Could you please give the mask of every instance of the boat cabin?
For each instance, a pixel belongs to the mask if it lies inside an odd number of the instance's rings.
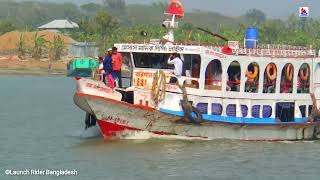
[[[167,113],[182,116],[183,112],[180,105],[182,98],[181,91],[176,84],[170,84],[169,79],[173,76],[173,66],[167,64],[167,60],[171,54],[176,52],[184,62],[185,75],[177,79],[180,85],[185,84],[189,99],[196,108],[200,110],[206,120],[220,121],[234,123],[247,123],[268,124],[294,122],[299,123],[306,122],[312,109],[312,102],[309,94],[314,88],[316,94],[320,94],[320,77],[320,58],[316,56],[316,50],[308,48],[277,46],[266,46],[262,48],[242,48],[226,53],[223,47],[178,44],[172,45],[148,44],[119,44],[115,45],[124,58],[124,65],[122,69],[124,89],[128,87],[125,101],[143,106],[155,108]],[[150,93],[153,81],[153,74],[159,70],[163,70],[166,75],[166,98],[156,107],[153,103]]]

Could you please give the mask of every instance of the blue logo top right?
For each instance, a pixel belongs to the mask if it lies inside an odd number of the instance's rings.
[[[300,7],[299,10],[299,17],[309,17],[309,7]]]

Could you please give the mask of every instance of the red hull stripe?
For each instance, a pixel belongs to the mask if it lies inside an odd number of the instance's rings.
[[[117,135],[118,132],[129,130],[134,131],[141,131],[140,129],[132,128],[121,125],[110,123],[106,121],[102,120],[97,120],[98,123],[100,127],[100,129],[105,139],[108,139]]]

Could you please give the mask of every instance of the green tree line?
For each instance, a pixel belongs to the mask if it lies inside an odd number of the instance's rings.
[[[78,23],[80,26],[79,30],[70,34],[76,41],[84,41],[97,42],[100,46],[102,50],[111,46],[116,42],[141,42],[156,38],[162,37],[166,32],[160,25],[164,18],[162,14],[168,3],[154,3],[150,5],[128,5],[125,0],[102,0],[100,4],[90,3],[79,6],[69,3],[64,4],[29,2],[15,2],[9,1],[0,1],[0,34],[14,30],[34,30],[39,26],[55,19],[69,19]],[[320,48],[320,20],[313,18],[299,18],[298,15],[291,15],[286,19],[268,19],[264,12],[257,9],[251,9],[242,16],[238,17],[229,17],[213,12],[206,12],[197,10],[186,13],[185,17],[176,33],[176,41],[206,44],[220,44],[224,42],[203,32],[197,30],[197,27],[202,27],[226,37],[231,40],[235,40],[242,43],[244,39],[246,28],[253,25],[259,29],[259,44],[287,44],[311,47]],[[148,36],[141,36],[141,31],[148,32]]]

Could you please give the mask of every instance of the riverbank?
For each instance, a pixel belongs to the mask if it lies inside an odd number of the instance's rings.
[[[66,75],[67,71],[67,65],[68,59],[64,59],[63,61],[58,61],[54,62],[47,59],[36,60],[32,59],[21,60],[16,56],[12,56],[10,57],[0,57],[0,74],[21,75]]]

